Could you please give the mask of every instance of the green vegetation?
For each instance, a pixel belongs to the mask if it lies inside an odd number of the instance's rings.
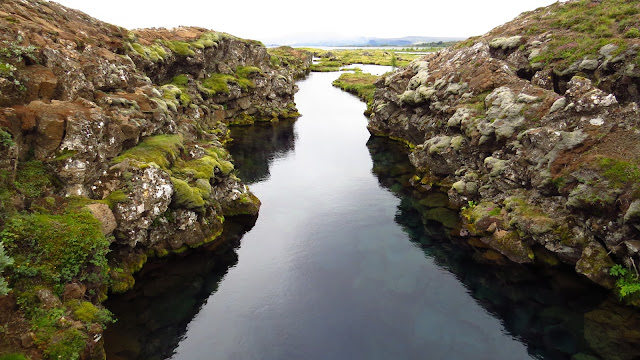
[[[88,326],[93,323],[97,323],[103,325],[114,322],[113,315],[110,311],[104,308],[95,306],[92,302],[74,299],[67,302],[67,305],[76,319],[82,321]]]
[[[309,52],[305,50],[296,49],[286,46],[279,47],[266,49],[271,57],[270,62],[271,66],[276,68],[283,67],[289,68],[294,70],[294,76],[299,77],[303,76],[308,71],[305,67],[305,60],[309,58],[310,56]]]
[[[101,284],[106,281],[106,272],[107,266],[106,255],[109,250],[109,242],[100,231],[100,223],[88,211],[70,212],[61,215],[41,214],[18,214],[11,217],[0,234],[0,239],[5,245],[7,250],[15,260],[15,264],[13,268],[14,282],[21,282],[24,278],[26,284],[38,282],[52,286],[56,289],[61,289],[64,283],[77,279],[91,283]]]
[[[19,165],[14,186],[21,194],[29,198],[37,198],[42,196],[46,189],[52,185],[53,179],[50,173],[41,161],[32,160]]]
[[[191,46],[199,49],[203,49],[211,47],[217,47],[219,42],[221,38],[220,34],[213,32],[208,32],[204,34],[198,39],[190,44]]]
[[[337,71],[343,66],[353,64],[369,64],[393,66],[394,62],[398,66],[407,66],[411,60],[418,58],[425,54],[412,54],[402,53],[390,50],[378,49],[365,49],[349,50],[345,49],[331,50],[305,49],[308,51],[314,53],[314,55],[321,58],[319,62],[311,65],[311,70],[316,72]]]
[[[35,63],[39,63],[36,53],[37,48],[33,45],[24,46],[19,44],[24,40],[20,35],[15,41],[10,41],[4,40],[0,42],[0,76],[8,80],[14,84],[18,90],[23,92],[27,89],[23,82],[23,80],[19,78],[18,71],[18,67],[22,66],[26,60]]]
[[[598,162],[599,167],[603,171],[602,174],[610,183],[613,187],[623,187],[628,184],[640,182],[640,170],[636,164],[629,162],[606,157],[601,157]]]
[[[46,359],[70,359],[77,360],[84,351],[87,339],[87,335],[77,329],[67,325],[68,321],[64,320],[67,313],[64,309],[59,308],[47,309],[37,308],[32,314],[32,329],[36,336],[36,343],[44,353]]]
[[[12,258],[7,255],[4,248],[4,244],[0,241],[0,296],[5,295],[8,293],[10,289],[6,280],[2,274],[5,268],[12,266],[14,262]]]
[[[12,135],[8,132],[3,129],[0,128],[0,147],[10,147],[15,145],[15,143],[12,139]]]
[[[89,295],[97,299],[103,298],[108,282],[108,268],[106,256],[109,250],[110,241],[102,234],[100,223],[89,211],[82,208],[90,200],[80,199],[59,202],[53,197],[35,199],[31,206],[31,212],[18,212],[12,209],[2,208],[4,225],[0,233],[0,268],[4,272],[21,309],[31,324],[35,342],[42,351],[46,359],[78,359],[85,349],[87,337],[83,331],[74,327],[71,321],[86,316],[80,321],[88,319],[85,312],[81,311],[75,314],[57,299],[61,295],[66,284],[80,282],[87,286]],[[43,169],[41,163],[32,161],[22,168],[14,187],[4,178],[2,189],[10,194],[23,192],[32,196],[42,196],[53,186],[47,174],[45,182],[22,175]],[[108,311],[91,305],[98,310],[86,325],[97,324],[104,325],[111,320]],[[4,277],[0,275],[0,292],[5,294],[7,289]],[[36,206],[35,202],[41,202],[44,206]]]
[[[143,57],[149,59],[154,62],[160,61],[166,58],[168,54],[164,47],[159,44],[154,44],[149,46],[145,46],[138,43],[132,43],[131,46],[134,51]]]
[[[119,156],[114,159],[114,163],[119,163],[127,159],[132,159],[149,164],[153,163],[162,168],[168,168],[179,155],[183,147],[183,139],[181,135],[177,134],[166,134],[147,137],[136,146],[124,152]]]
[[[621,53],[629,47],[629,40],[640,36],[640,9],[636,2],[620,0],[607,0],[597,3],[587,0],[557,3],[549,7],[550,11],[532,13],[529,17],[536,25],[529,28],[526,34],[533,35],[538,34],[550,29],[554,29],[553,36],[548,44],[539,55],[532,59],[532,63],[540,62],[547,63],[557,63],[562,69],[585,57],[597,56],[597,52],[602,46],[613,43],[618,45],[617,53]]]
[[[640,293],[640,281],[639,277],[637,273],[633,273],[621,265],[617,264],[610,269],[609,274],[617,278],[616,284],[616,288],[619,296],[622,301],[624,299],[629,301],[638,300],[638,296]]]
[[[221,38],[220,34],[213,32],[207,32],[196,40],[190,42],[186,42],[174,40],[157,40],[152,44],[147,46],[139,43],[136,35],[130,32],[127,38],[130,48],[129,50],[138,54],[144,58],[156,62],[166,59],[171,53],[181,56],[195,56],[195,50],[213,47],[217,47]]]
[[[195,55],[195,51],[193,50],[192,49],[190,44],[185,42],[165,40],[163,43],[166,47],[168,47],[171,51],[180,56],[191,56]]]
[[[210,76],[202,81],[202,86],[200,89],[210,96],[218,94],[230,94],[229,83],[234,83],[240,86],[243,91],[256,87],[250,78],[255,74],[260,74],[260,68],[248,66],[250,67],[239,66],[233,75],[216,73],[210,74]]]
[[[218,171],[227,177],[233,169],[233,164],[226,159],[227,153],[224,149],[203,145],[205,154],[200,158],[188,160],[184,160],[180,157],[184,147],[182,135],[156,135],[143,140],[137,146],[126,151],[113,161],[117,163],[121,162],[128,158],[141,162],[143,166],[152,165],[158,166],[169,173],[174,186],[173,205],[179,207],[183,207],[194,210],[204,210],[204,206],[210,203],[211,188],[210,181]],[[112,197],[105,199],[110,206],[122,201],[129,201],[125,193],[114,192]]]
[[[177,88],[180,92],[178,93],[174,91],[173,93],[174,97],[171,101],[175,101],[177,94],[177,98],[182,106],[189,106],[192,102],[192,97],[188,94],[187,90],[187,86],[189,83],[189,77],[185,74],[179,74],[173,78],[169,84]]]
[[[343,90],[354,94],[364,101],[368,103],[373,101],[373,96],[375,91],[375,87],[374,83],[381,77],[367,73],[364,73],[358,69],[352,73],[348,72],[341,74],[341,76],[333,82],[333,86],[339,87]]]
[[[9,355],[0,356],[0,360],[28,360],[28,358],[22,354],[7,354]]]

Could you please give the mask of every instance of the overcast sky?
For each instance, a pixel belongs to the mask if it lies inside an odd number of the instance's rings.
[[[416,1],[328,0],[316,1],[284,0],[237,0],[233,1],[163,0],[57,0],[63,5],[83,11],[101,20],[130,29],[148,27],[173,27],[183,25],[199,26],[245,38],[259,40],[265,43],[296,41],[301,37],[387,37],[424,36],[468,37],[482,34],[499,25],[512,19],[522,12],[551,4],[556,0],[424,0]]]

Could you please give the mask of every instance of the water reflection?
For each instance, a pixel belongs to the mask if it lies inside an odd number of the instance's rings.
[[[245,183],[249,184],[264,180],[269,177],[269,168],[272,162],[276,159],[281,158],[289,152],[293,151],[295,142],[294,121],[286,120],[275,124],[267,123],[266,124],[260,123],[250,126],[239,126],[231,127],[231,137],[234,139],[228,147],[233,156],[235,169],[237,169],[239,178],[243,179]]]
[[[205,247],[181,256],[173,256],[168,259],[153,260],[146,264],[142,271],[136,275],[136,283],[133,289],[122,295],[114,296],[105,304],[116,316],[118,322],[108,327],[105,335],[105,345],[108,360],[161,360],[170,357],[186,331],[187,325],[206,302],[207,298],[217,290],[219,284],[229,269],[239,261],[235,250],[244,234],[251,229],[255,222],[255,217],[238,216],[227,219],[224,225],[223,241],[217,247]]]
[[[329,85],[335,75],[322,73],[301,82],[296,100],[304,116],[294,125],[285,123],[233,129],[236,140],[231,149],[240,176],[252,184],[252,189],[263,202],[259,219],[237,252],[197,253],[162,267],[162,263],[150,265],[138,276],[135,290],[107,304],[120,320],[107,337],[109,359],[253,359],[531,359],[632,359],[639,355],[640,323],[635,313],[605,298],[606,293],[575,275],[572,270],[536,268],[508,264],[496,265],[488,255],[446,235],[457,225],[451,221],[446,194],[417,192],[406,183],[413,172],[402,145],[379,138],[369,138],[362,115],[364,105]]]
[[[546,268],[517,265],[506,262],[500,266],[492,263],[465,243],[447,236],[447,229],[442,226],[437,227],[423,215],[431,209],[421,199],[431,196],[409,187],[406,180],[413,174],[403,145],[381,138],[371,138],[367,144],[374,163],[373,171],[381,185],[393,191],[401,200],[395,220],[401,226],[412,241],[423,249],[425,256],[432,259],[442,268],[454,274],[466,287],[479,304],[501,321],[507,331],[526,344],[529,354],[538,359],[637,359],[640,354],[637,337],[629,334],[639,334],[640,318],[636,311],[621,305],[609,297],[607,292],[574,273],[570,268]]]

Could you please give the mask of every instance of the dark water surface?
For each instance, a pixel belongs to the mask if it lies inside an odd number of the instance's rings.
[[[225,232],[230,239],[227,248],[199,252],[177,258],[150,263],[139,275],[133,292],[111,299],[107,305],[120,318],[105,337],[109,359],[163,359],[188,360],[211,359],[512,359],[630,359],[639,355],[634,343],[621,341],[612,318],[638,322],[638,318],[605,297],[605,293],[568,270],[491,264],[472,249],[445,238],[445,230],[425,216],[438,201],[438,194],[416,194],[406,183],[412,173],[404,147],[384,139],[369,138],[363,113],[365,106],[354,97],[330,86],[337,73],[314,73],[300,83],[296,103],[303,116],[296,122],[234,129],[231,151],[240,175],[263,202],[256,224],[227,220]]]

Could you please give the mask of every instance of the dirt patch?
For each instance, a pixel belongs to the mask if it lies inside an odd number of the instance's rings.
[[[43,359],[42,357],[34,347],[30,349],[25,349],[22,345],[22,337],[29,333],[30,329],[29,324],[25,318],[23,312],[19,310],[14,296],[11,294],[6,296],[0,296],[0,356],[13,353],[22,353],[29,356],[33,360]]]

